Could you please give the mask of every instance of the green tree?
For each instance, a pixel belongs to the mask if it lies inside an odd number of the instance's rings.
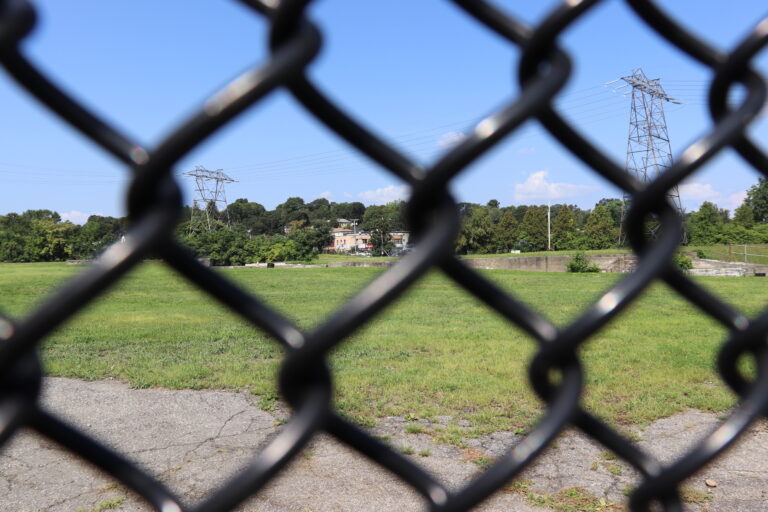
[[[755,214],[751,206],[747,202],[743,202],[734,212],[734,217],[733,222],[748,229],[752,227],[755,223]]]
[[[619,228],[621,221],[623,205],[623,201],[621,199],[613,198],[602,198],[597,204],[596,206],[603,206],[607,208],[610,212],[613,225],[614,228]]]
[[[587,248],[592,249],[606,249],[616,246],[618,232],[614,225],[613,219],[610,212],[606,206],[602,205],[597,205],[589,217],[585,227],[585,233]]]
[[[505,210],[498,223],[494,228],[494,244],[497,250],[503,252],[508,252],[515,247],[518,238],[519,224],[512,210]]]
[[[72,245],[67,235],[76,228],[70,223],[64,223],[60,224],[48,219],[33,221],[33,229],[32,236],[35,238],[37,261],[61,261],[69,258],[72,254]]]
[[[38,261],[37,258],[33,240],[29,235],[31,231],[31,220],[27,217],[14,213],[10,213],[5,216],[0,217],[0,260],[10,262]]]
[[[465,254],[470,253],[489,253],[494,244],[494,231],[487,208],[477,205],[469,204],[464,206],[464,212],[460,229],[456,241],[455,249],[457,253]]]
[[[558,209],[557,215],[552,220],[551,232],[552,230],[552,247],[556,250],[565,250],[574,248],[574,241],[577,235],[576,221],[572,210],[568,205],[564,205]]]
[[[281,232],[288,222],[295,220],[303,213],[307,220],[309,220],[308,212],[303,199],[299,197],[289,197],[285,202],[280,204],[275,208],[274,213],[278,225],[275,231],[276,234]]]
[[[39,210],[28,210],[23,213],[22,216],[31,220],[49,220],[53,222],[53,223],[57,223],[61,221],[61,217],[57,212],[45,209],[41,209]]]
[[[50,210],[28,210],[20,215],[13,213],[0,217],[0,260],[14,262],[60,261],[73,257],[74,249],[80,231],[80,227],[70,222],[62,222],[59,214]]]
[[[259,203],[251,202],[244,198],[240,198],[228,205],[226,212],[230,223],[233,229],[248,233],[252,236],[259,234],[266,234],[272,232],[272,227],[269,221],[265,207]]]
[[[724,233],[725,220],[722,215],[716,204],[705,200],[701,205],[698,211],[691,213],[688,220],[688,229],[689,243],[695,245],[709,245],[723,243],[727,243],[728,240]]]
[[[311,227],[296,229],[292,230],[286,237],[295,244],[295,259],[306,262],[313,261],[324,248],[328,246],[332,239],[330,232],[330,228],[327,227],[323,228]]]
[[[343,218],[348,220],[355,219],[361,220],[363,218],[367,208],[360,202],[352,202],[350,203],[330,203],[331,215],[333,219]]]
[[[546,250],[548,237],[547,230],[547,206],[528,206],[525,211],[520,227],[519,236],[519,247],[525,252]]]
[[[83,226],[79,229],[79,233],[74,238],[73,256],[77,258],[92,258],[120,239],[124,235],[127,230],[127,218],[119,218],[91,215]]]
[[[502,215],[503,215],[504,211],[500,209],[500,205],[499,201],[495,199],[490,199],[485,207],[489,215],[489,219],[494,226],[498,225]]]
[[[753,210],[756,222],[764,223],[768,222],[768,179],[760,177],[758,183],[758,184],[752,186],[747,192],[747,196],[744,202]]]
[[[393,229],[393,208],[386,206],[371,206],[366,209],[361,226],[362,229],[370,233],[370,242],[373,246],[372,251],[374,255],[387,255],[395,247],[392,242],[390,233]]]

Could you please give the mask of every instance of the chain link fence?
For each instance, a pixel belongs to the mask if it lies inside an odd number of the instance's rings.
[[[712,71],[708,102],[713,124],[707,133],[684,151],[668,171],[646,186],[636,181],[619,164],[597,149],[555,111],[553,101],[570,77],[571,59],[558,45],[559,38],[600,0],[566,1],[554,9],[536,26],[526,26],[511,14],[481,0],[453,0],[475,21],[523,51],[515,71],[521,93],[479,124],[466,138],[427,169],[417,165],[336,106],[305,74],[321,45],[320,30],[304,15],[310,0],[240,1],[270,22],[270,59],[261,67],[247,72],[206,101],[202,107],[153,148],[142,147],[70,97],[26,58],[19,47],[35,26],[35,10],[27,0],[0,0],[0,64],[26,91],[132,171],[132,178],[127,194],[131,227],[124,243],[112,247],[89,268],[56,290],[41,306],[16,323],[0,315],[0,445],[7,443],[21,427],[29,428],[63,446],[123,483],[156,509],[165,512],[230,510],[262,489],[322,430],[391,472],[424,497],[431,510],[461,511],[473,508],[524,470],[566,428],[573,425],[635,468],[642,478],[629,497],[631,510],[683,510],[678,486],[730,446],[768,407],[768,355],[763,338],[768,330],[768,312],[750,320],[679,272],[670,262],[682,235],[681,220],[665,199],[668,192],[723,150],[732,147],[753,169],[768,176],[768,156],[747,136],[747,128],[766,103],[766,83],[749,65],[768,40],[768,20],[754,26],[745,38],[726,53],[703,42],[651,1],[626,0],[635,16],[663,38]],[[286,349],[279,376],[280,390],[294,412],[282,430],[246,468],[192,509],[166,487],[120,455],[38,406],[42,376],[38,348],[42,339],[109,288],[149,255],[158,256],[192,283],[270,335]],[[419,240],[418,248],[372,282],[313,332],[302,332],[286,318],[197,262],[171,236],[183,203],[172,169],[175,163],[226,123],[280,89],[287,89],[308,113],[379,165],[413,187],[408,206],[409,223]],[[538,350],[529,367],[529,382],[548,407],[532,431],[464,489],[454,493],[406,458],[339,415],[331,406],[333,376],[326,362],[330,351],[395,300],[427,271],[437,267],[466,290],[537,340]],[[559,329],[455,258],[451,252],[460,221],[448,186],[469,164],[530,120],[535,120],[573,154],[632,198],[626,233],[639,262],[635,271],[621,280],[569,326]],[[673,464],[664,465],[580,405],[585,380],[577,350],[656,281],[664,281],[730,333],[718,352],[717,368],[725,382],[740,396],[739,404],[719,427]],[[744,355],[756,359],[756,376],[751,380],[741,374],[736,364]],[[655,241],[644,240],[643,223],[652,215],[662,226]],[[727,94],[736,85],[747,90],[741,105],[729,107]]]
[[[726,261],[750,263],[764,264],[768,264],[768,246],[761,244],[762,245],[736,244],[728,244],[727,248],[724,248],[723,252],[727,251],[727,255],[723,257]]]

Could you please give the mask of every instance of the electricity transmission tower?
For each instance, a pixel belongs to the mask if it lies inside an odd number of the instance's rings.
[[[666,93],[662,87],[660,79],[648,79],[639,67],[632,74],[621,78],[626,83],[616,89],[631,86],[631,107],[626,162],[626,170],[643,183],[648,183],[672,166],[672,154],[664,112],[664,102],[680,103]],[[631,195],[625,194],[623,198],[620,241],[621,246],[626,243],[625,221],[631,199]],[[683,211],[677,185],[667,192],[667,199],[682,217]],[[653,239],[658,229],[658,222],[652,221],[646,223],[646,235]],[[686,234],[682,234],[685,243]]]
[[[190,230],[192,227],[192,222],[197,214],[204,212],[208,229],[210,232],[212,228],[211,219],[212,210],[218,210],[219,204],[223,205],[223,210],[226,211],[227,204],[224,186],[227,183],[237,182],[232,178],[224,173],[221,169],[213,171],[197,165],[194,170],[181,174],[194,178],[196,195],[193,201],[193,206],[191,215]],[[227,212],[226,224],[229,225],[229,217]]]

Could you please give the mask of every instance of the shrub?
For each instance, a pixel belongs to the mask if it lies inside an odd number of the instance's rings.
[[[689,270],[693,268],[692,260],[688,257],[680,253],[676,253],[673,259],[675,265],[682,270]]]
[[[577,252],[567,264],[567,270],[570,272],[579,273],[600,272],[599,266],[589,260],[584,252]]]

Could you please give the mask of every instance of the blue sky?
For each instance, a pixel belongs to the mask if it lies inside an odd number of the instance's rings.
[[[310,67],[310,76],[333,98],[368,126],[423,163],[431,161],[483,117],[515,95],[518,52],[444,0],[320,0],[309,11],[325,36],[323,50]],[[234,1],[142,0],[37,0],[41,22],[23,47],[26,54],[74,95],[138,141],[150,147],[213,92],[246,69],[264,62],[267,57],[267,25]],[[399,180],[370,162],[314,120],[285,91],[279,91],[203,144],[177,166],[177,174],[199,166],[223,170],[239,181],[226,187],[228,200],[244,197],[272,208],[290,196],[375,204],[402,197],[408,192]],[[705,107],[706,87],[712,74],[652,33],[619,1],[605,1],[566,33],[561,44],[574,58],[574,74],[557,102],[558,109],[620,163],[625,160],[630,100],[604,84],[641,67],[650,78],[661,78],[666,91],[684,104],[667,106],[666,115],[673,152],[677,155],[711,125]],[[53,209],[80,223],[90,214],[123,215],[127,171],[97,147],[59,121],[0,73],[0,213],[37,208]],[[484,203],[494,197],[503,205],[566,202],[590,209],[601,197],[619,197],[621,193],[588,170],[533,123],[529,124],[464,172],[451,188],[459,200]],[[729,48],[766,15],[764,2],[741,0],[726,12],[722,2],[677,0],[664,6],[721,48]],[[687,182],[680,191],[684,207],[691,211],[706,199],[733,210],[758,176],[730,151],[717,158]],[[497,1],[529,24],[541,19],[557,2]],[[764,141],[768,132],[764,115],[751,128],[756,141]],[[183,180],[187,203],[192,201],[192,184]],[[758,59],[757,68],[765,72],[768,53]]]

